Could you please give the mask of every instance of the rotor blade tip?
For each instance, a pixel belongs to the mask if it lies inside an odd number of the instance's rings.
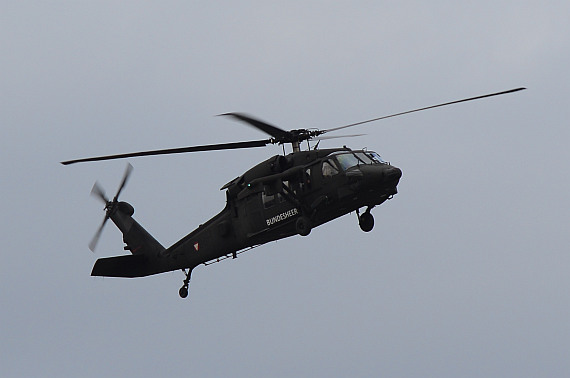
[[[231,116],[236,117],[241,113],[233,112],[228,112],[226,113],[219,114],[216,116]]]

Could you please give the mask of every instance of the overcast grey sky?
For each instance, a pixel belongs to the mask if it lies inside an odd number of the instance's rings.
[[[560,377],[570,375],[569,149],[570,2],[564,1],[492,1],[473,2],[423,1],[262,2],[140,1],[4,1],[0,7],[0,128],[2,262],[0,266],[0,376],[149,376],[319,377],[374,376],[397,377]],[[88,195],[96,179],[112,194],[118,185],[127,162],[115,161],[63,167],[58,161],[86,156],[265,138],[258,130],[214,115],[234,111],[248,112],[283,128],[329,128],[406,110],[521,86],[529,87],[524,92],[417,113],[352,129],[368,136],[321,142],[321,147],[348,146],[375,150],[404,171],[396,198],[373,210],[377,225],[371,234],[360,232],[354,213],[315,229],[308,238],[295,237],[262,246],[233,260],[195,269],[187,301],[177,297],[184,274],[176,272],[135,280],[89,277],[95,258],[123,254],[120,232],[109,223],[94,255],[86,246],[104,216],[100,203]],[[135,206],[137,219],[163,244],[171,245],[224,207],[225,194],[217,189],[258,162],[281,151],[277,146],[260,149],[130,159],[135,169],[122,198]]]

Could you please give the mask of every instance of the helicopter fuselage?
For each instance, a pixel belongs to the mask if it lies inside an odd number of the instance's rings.
[[[161,253],[179,262],[175,269],[187,268],[191,269],[198,265],[227,256],[236,256],[236,251],[299,234],[306,235],[315,227],[366,206],[368,214],[371,208],[381,204],[397,193],[397,185],[401,176],[399,169],[383,161],[376,153],[362,150],[354,151],[347,148],[296,152],[285,156],[277,155],[259,164],[224,186],[227,196],[226,206],[221,212]]]

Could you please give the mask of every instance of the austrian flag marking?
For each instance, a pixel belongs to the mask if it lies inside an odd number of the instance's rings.
[[[199,251],[199,244],[197,241],[194,245],[195,250],[198,251]]]

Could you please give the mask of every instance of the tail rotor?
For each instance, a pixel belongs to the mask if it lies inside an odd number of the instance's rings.
[[[110,200],[106,197],[105,192],[98,182],[95,182],[91,192],[91,195],[98,198],[106,204],[104,209],[106,213],[104,218],[101,224],[89,244],[89,249],[94,252],[103,230],[106,223],[110,218],[114,211],[116,211],[118,203],[118,199],[120,194],[124,188],[129,178],[133,168],[131,164],[129,163],[126,168],[123,178],[115,196],[114,196],[113,200]]]

